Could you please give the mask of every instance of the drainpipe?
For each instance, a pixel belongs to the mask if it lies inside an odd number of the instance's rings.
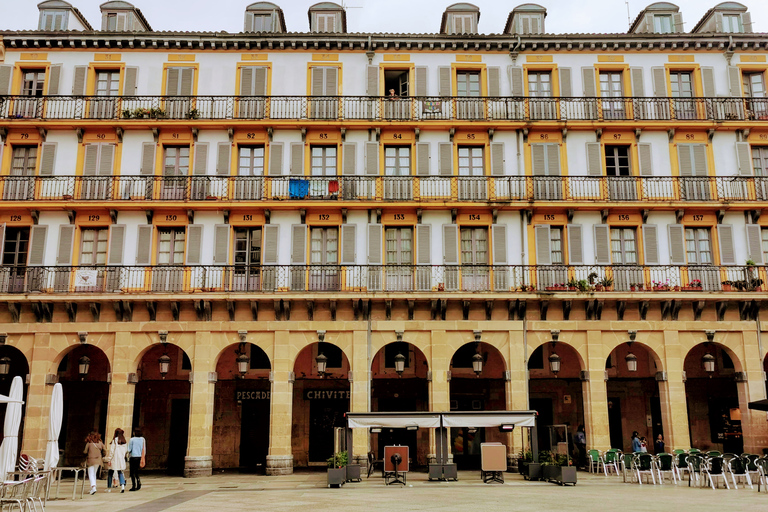
[[[757,312],[755,322],[756,322],[757,334],[758,347],[759,351],[760,363],[761,372],[763,376],[763,380],[765,383],[766,377],[765,371],[761,369],[764,367],[763,354],[763,348],[761,330],[761,325],[759,315],[759,311]]]

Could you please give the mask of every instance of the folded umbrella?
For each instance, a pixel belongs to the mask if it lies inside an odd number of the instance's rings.
[[[53,388],[52,400],[51,401],[49,422],[48,441],[46,446],[45,465],[45,471],[57,467],[59,459],[59,449],[58,440],[61,428],[63,412],[63,395],[61,383],[56,383]]]

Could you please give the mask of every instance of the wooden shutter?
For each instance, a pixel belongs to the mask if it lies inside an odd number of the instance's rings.
[[[85,144],[85,152],[83,174],[85,176],[93,176],[97,174],[98,163],[99,155],[99,144]]]
[[[265,67],[255,67],[253,75],[253,94],[257,96],[267,96],[267,77],[268,69]]]
[[[753,172],[750,144],[747,142],[738,142],[735,144],[739,175],[744,176],[752,176]]]
[[[751,33],[753,32],[751,16],[751,13],[747,12],[741,13],[741,20],[744,33]]]
[[[644,82],[644,75],[642,67],[630,67],[630,73],[632,89],[632,95],[635,97],[645,97]]]
[[[108,265],[123,265],[123,256],[125,244],[125,239],[126,225],[118,225],[117,224],[109,226],[109,246]]]
[[[283,174],[283,143],[277,143],[273,142],[269,144],[269,176],[278,176]]]
[[[229,224],[217,224],[214,228],[214,245],[213,264],[224,265],[228,264],[229,256],[230,228]],[[267,245],[263,246],[265,252],[267,249]]]
[[[504,143],[500,142],[495,142],[490,144],[491,168],[491,174],[495,176],[503,176],[505,173],[504,147]]]
[[[62,71],[62,64],[52,64],[49,69],[48,84],[48,95],[59,95],[61,75]]]
[[[88,67],[86,66],[74,66],[73,88],[72,93],[75,96],[82,96],[86,95],[86,82]]]
[[[244,27],[244,32],[254,32],[254,14],[249,12],[245,12]]]
[[[4,223],[0,223],[0,261],[2,261],[3,255],[4,241],[5,243],[4,237],[6,224]]]
[[[658,226],[653,224],[646,224],[642,226],[643,242],[645,261],[645,265],[659,265],[660,263],[658,244]]]
[[[748,259],[753,260],[756,264],[760,265],[764,264],[762,245],[761,226],[754,224],[748,224],[746,227],[746,231],[748,254]]]
[[[741,73],[738,67],[734,66],[728,66],[727,70],[729,85],[729,92],[730,96],[735,97],[742,97],[742,92]]]
[[[380,96],[379,89],[379,70],[378,66],[367,66],[366,79],[366,91],[369,96]]]
[[[723,31],[723,14],[721,13],[715,13],[715,32],[720,33]]]
[[[381,224],[368,224],[368,265],[381,265],[383,260],[383,251],[382,247],[383,241],[383,228]]]
[[[415,96],[420,97],[424,97],[428,95],[428,68],[425,66],[415,66]]]
[[[254,93],[254,67],[241,67],[240,82],[240,96],[252,96]]]
[[[572,84],[572,69],[569,67],[562,67],[558,68],[560,88],[560,97],[568,98],[573,97]]]
[[[736,265],[736,259],[734,247],[733,230],[733,225],[729,224],[719,224],[717,228],[720,252],[720,265]]]
[[[459,250],[458,246],[459,242],[458,227],[456,224],[445,224],[443,227],[443,254],[444,256],[443,261],[444,265],[452,265],[454,266],[459,264]]]
[[[493,254],[492,265],[508,265],[507,236],[507,226],[503,224],[492,224],[493,250]]]
[[[673,21],[674,25],[673,27],[673,31],[677,33],[681,33],[684,32],[684,28],[683,24],[682,13],[678,12],[673,14]]]
[[[654,96],[659,97],[668,97],[667,84],[667,80],[666,71],[664,67],[652,67],[651,69],[653,85],[653,90]]]
[[[113,144],[101,144],[100,147],[99,163],[98,174],[102,176],[111,176],[114,171],[114,161],[116,146]]]
[[[585,66],[587,67],[582,67],[582,73],[583,87],[584,97],[597,97],[596,88],[596,84],[595,69],[592,67]]]
[[[343,148],[343,152],[342,175],[356,175],[356,152],[357,144],[352,142],[345,142],[342,147]]]
[[[195,224],[187,225],[187,244],[186,265],[200,265],[202,262],[202,249],[203,225]]]
[[[324,95],[324,68],[320,67],[311,67],[311,95],[316,96],[320,96]]]
[[[417,175],[422,176],[430,176],[430,144],[426,142],[420,142],[416,144],[416,161]]]
[[[699,176],[705,176],[708,174],[707,161],[706,144],[693,144],[693,165],[694,175]]]
[[[152,245],[153,229],[153,225],[138,225],[136,264],[136,265],[147,266],[151,264],[151,255]]]
[[[39,172],[40,176],[49,176],[54,174],[54,167],[57,145],[57,143],[44,142],[42,144],[40,165]]]
[[[291,248],[291,264],[302,265],[306,264],[306,248],[307,226],[303,224],[292,225],[292,230],[291,239],[292,243]]]
[[[551,176],[560,176],[562,173],[560,159],[560,149],[559,144],[555,143],[546,143],[547,163],[547,174]]]
[[[338,73],[338,69],[335,67],[327,67],[325,70],[325,96],[336,96],[338,93],[338,79],[337,77]]]
[[[678,154],[678,158],[679,176],[692,176],[694,168],[693,165],[693,161],[692,144],[677,144]]]
[[[677,224],[672,225],[668,225],[669,244],[670,256],[670,264],[675,265],[686,265],[685,235],[684,226]]]
[[[588,175],[593,176],[602,176],[601,144],[597,142],[586,142],[587,166]]]
[[[138,72],[139,68],[136,67],[129,66],[125,68],[123,90],[123,96],[132,96],[136,95],[137,89],[138,76]]]
[[[58,247],[56,264],[62,266],[67,266],[72,265],[72,259],[74,246],[75,230],[75,226],[67,224],[68,225],[61,225],[59,231]]]
[[[176,67],[168,67],[167,72],[166,95],[171,96],[175,96],[179,95],[180,88],[179,87],[179,72],[180,68]]]
[[[640,176],[653,176],[652,159],[652,145],[649,143],[640,143],[637,145],[638,149],[638,153]]]
[[[595,246],[595,263],[599,265],[611,265],[611,250],[610,229],[609,225],[603,224],[597,224],[593,226],[594,230]]]
[[[715,79],[715,74],[714,67],[709,67],[705,66],[701,67],[701,71],[703,88],[703,93],[705,97],[709,98],[713,98],[717,96],[716,92]]]
[[[452,159],[453,153],[453,144],[449,142],[449,143],[438,143],[439,156],[439,160],[438,164],[439,168],[439,174],[443,176],[449,176],[453,175],[453,163]]]
[[[291,152],[290,171],[290,175],[304,175],[304,143],[291,143],[290,148]]]
[[[583,246],[583,227],[579,224],[569,224],[566,226],[568,245],[568,252],[569,258],[568,263],[572,265],[584,265]]]
[[[438,68],[439,82],[439,90],[438,94],[442,97],[448,97],[452,96],[452,92],[451,81],[452,76],[451,67],[442,66]]]
[[[47,226],[35,225],[31,227],[30,234],[28,264],[31,266],[40,266],[44,265],[45,250],[47,239]]]
[[[11,81],[13,66],[7,65],[0,65],[0,96],[10,95],[11,90]]]
[[[340,264],[345,265],[354,265],[356,262],[356,224],[342,224],[340,230],[341,239]]]
[[[179,95],[182,96],[190,96],[193,94],[194,74],[194,68],[182,68],[180,71],[181,77],[181,81]]]
[[[151,142],[146,142],[142,144],[142,151],[140,173],[142,175],[155,175],[155,158],[156,144]]]
[[[488,96],[496,98],[501,96],[500,72],[500,68],[492,66],[487,68],[488,90]]]
[[[379,175],[379,142],[365,142],[365,171],[366,175]]]
[[[220,176],[228,176],[232,173],[230,172],[231,158],[231,144],[227,142],[221,142],[217,144],[217,159],[216,174]]]
[[[533,175],[546,175],[546,163],[545,144],[541,143],[532,143],[531,145],[532,171]]]
[[[194,175],[206,175],[207,173],[209,143],[195,143],[194,161],[193,172]]]
[[[430,265],[432,260],[431,257],[431,225],[427,224],[418,224],[416,227],[416,244],[417,256],[416,263],[422,265]]]
[[[511,91],[511,95],[514,97],[520,97],[524,96],[523,85],[524,87],[523,72],[522,67],[518,66],[508,66],[508,71],[510,83]]]
[[[262,256],[263,264],[268,265],[274,265],[278,264],[278,253],[279,231],[279,225],[268,224],[263,227],[263,252]]]
[[[536,253],[536,261],[537,265],[551,265],[550,233],[550,225],[534,225]]]

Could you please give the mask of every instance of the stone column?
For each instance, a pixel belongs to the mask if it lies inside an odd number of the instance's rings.
[[[184,477],[210,476],[212,472],[212,431],[214,404],[215,379],[209,378],[209,374],[214,367],[217,351],[212,342],[210,332],[196,332],[190,398],[189,435],[187,453],[185,458]]]
[[[506,409],[511,410],[529,410],[528,378],[526,349],[523,340],[523,331],[509,331],[509,347],[507,361],[510,380],[506,382],[505,390],[506,394]],[[517,430],[508,435],[508,460],[512,460],[517,458],[515,443],[515,439],[522,439],[523,433],[526,429]]]
[[[430,367],[432,374],[432,379],[429,388],[429,397],[430,399],[429,410],[435,412],[442,412],[450,410],[450,384],[448,380],[447,373],[452,355],[450,348],[446,343],[446,331],[442,330],[433,330],[431,333],[431,348],[432,352],[431,356]],[[431,462],[436,458],[436,429],[430,429],[430,452],[427,459]]]
[[[765,412],[751,410],[747,407],[749,402],[766,398],[766,389],[764,377],[762,360],[755,331],[742,331],[744,345],[745,359],[743,367],[746,374],[746,381],[737,383],[739,398],[739,405],[741,413],[744,450],[747,453],[761,454],[764,447],[768,446],[768,425]]]
[[[289,339],[289,331],[274,331],[275,340],[283,340],[279,343],[274,341],[274,350],[271,393],[270,402],[270,442],[269,453],[266,459],[266,475],[271,476],[293,474],[293,459],[291,438],[292,428],[293,378],[293,363],[290,352],[290,345],[285,341]]]
[[[115,332],[115,343],[112,360],[111,377],[108,405],[106,435],[107,440],[111,440],[116,428],[124,429],[126,438],[132,436],[132,426],[135,390],[135,383],[128,383],[128,375],[135,370],[132,367],[132,358],[133,354],[131,350],[132,340],[132,332]]]
[[[583,384],[584,413],[587,443],[589,449],[605,450],[610,448],[610,433],[608,419],[607,389],[605,379],[605,361],[607,356],[602,343],[602,331],[587,331],[587,358],[586,363],[588,378]]]
[[[664,436],[667,450],[678,449],[687,449],[691,447],[687,406],[687,400],[683,376],[684,372],[684,358],[685,352],[680,345],[678,331],[663,330],[667,380],[659,382],[660,403]]]
[[[369,382],[370,374],[368,365],[367,342],[367,331],[356,330],[352,332],[353,340],[352,358],[350,362],[353,381],[350,383],[351,393],[350,408],[351,412],[368,412],[369,395]],[[370,435],[367,429],[353,429],[353,450],[354,462],[367,467],[367,454],[370,448]]]
[[[45,384],[46,376],[50,372],[51,361],[55,354],[50,348],[50,333],[34,333],[34,343],[32,355],[32,359],[29,363],[30,381],[27,390],[25,409],[24,431],[21,451],[35,458],[44,458],[45,454],[48,434],[48,422],[52,387]]]

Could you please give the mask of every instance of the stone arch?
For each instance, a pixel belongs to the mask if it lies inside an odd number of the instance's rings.
[[[240,377],[237,365],[236,357],[240,351],[244,351],[249,359],[249,370],[243,378],[249,378],[268,377],[272,367],[272,362],[265,350],[254,343],[247,342],[230,344],[223,348],[217,355],[215,368],[218,380],[229,380]]]
[[[403,375],[423,378],[427,378],[427,373],[430,371],[429,360],[424,352],[416,345],[407,341],[398,342],[394,341],[381,346],[372,356],[370,371],[380,377],[392,376],[395,372],[394,368],[386,365],[386,360],[383,367],[380,358],[386,358],[386,353],[387,347],[396,346],[400,343],[408,345],[409,352],[413,352],[412,361],[409,354],[409,360],[407,364],[406,370]]]
[[[320,342],[320,336],[317,331],[302,331],[300,332],[290,332],[290,353],[291,369],[295,368],[304,351]],[[352,369],[351,363],[352,359],[353,335],[353,331],[338,331],[334,332],[327,332],[324,336],[322,342],[333,345],[341,350],[343,359],[347,362],[348,371]]]
[[[577,332],[563,331],[558,335],[558,339],[554,349],[559,350],[564,346],[575,355],[579,366],[579,370],[587,370],[585,362],[587,359],[586,349],[587,343],[586,336],[586,332]],[[528,355],[529,361],[535,350],[547,344],[551,345],[552,337],[551,331],[534,331],[528,333]]]

